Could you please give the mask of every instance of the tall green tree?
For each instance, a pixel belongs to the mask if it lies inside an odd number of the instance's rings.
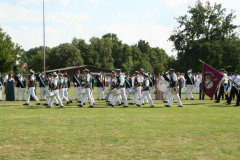
[[[1,27],[0,28],[0,72],[4,72],[3,73],[7,72],[12,71],[14,65],[15,67],[16,63],[19,59],[19,58],[24,51],[21,47],[13,42],[12,41],[10,36],[4,32],[3,31]]]
[[[65,44],[60,44],[59,46],[52,48],[52,49],[48,56],[48,61],[49,69],[63,68],[66,67],[82,65],[84,64],[84,61],[79,50],[73,45],[68,43],[63,43]]]
[[[223,57],[233,57],[240,56],[239,49],[239,42],[236,30],[238,26],[233,24],[233,21],[236,17],[233,11],[226,15],[226,9],[222,8],[222,4],[217,4],[211,5],[210,2],[206,2],[205,5],[200,1],[197,1],[194,7],[189,7],[188,14],[181,16],[176,19],[179,24],[175,29],[169,39],[171,41],[174,43],[174,48],[177,52],[177,60],[179,65],[178,68],[182,71],[192,68],[197,71],[201,70],[202,66],[198,60],[201,59],[213,66],[217,68],[240,69],[238,65],[239,61],[235,62],[233,66],[231,61],[226,61]]]

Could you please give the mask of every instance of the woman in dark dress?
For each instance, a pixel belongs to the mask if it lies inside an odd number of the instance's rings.
[[[12,73],[10,73],[8,77],[8,80],[6,82],[6,87],[5,85],[6,89],[6,101],[15,101],[14,86],[15,81],[14,80],[12,76]]]

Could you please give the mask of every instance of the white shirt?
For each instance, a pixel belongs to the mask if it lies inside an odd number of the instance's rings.
[[[86,81],[89,82],[90,82],[90,74],[87,74],[86,77]]]
[[[178,81],[177,76],[174,72],[172,75],[173,81]]]
[[[61,84],[63,84],[63,78],[61,78],[60,81]]]
[[[149,85],[149,80],[150,79],[146,78],[145,85],[146,86],[148,87]]]
[[[237,85],[240,85],[240,76],[238,75],[238,76],[236,76],[236,78],[234,79],[234,81]],[[235,77],[235,76],[234,76]]]
[[[141,74],[140,78],[140,82],[143,83],[144,79],[144,78]],[[138,80],[138,82],[139,82],[139,81]]]
[[[57,81],[58,83],[57,78],[54,78],[52,79],[53,81],[54,86],[57,86]]]
[[[223,82],[224,81],[224,83],[226,83],[226,84],[228,83],[228,77],[227,77],[227,74],[225,73],[223,74],[223,78],[222,78],[221,82]],[[225,80],[225,81],[224,80]]]
[[[121,73],[119,76],[120,82],[120,86],[123,86],[125,80],[123,75]]]
[[[8,76],[7,74],[4,78],[4,82],[5,84],[8,79]]]
[[[34,75],[32,75],[30,79],[30,81],[34,81]]]

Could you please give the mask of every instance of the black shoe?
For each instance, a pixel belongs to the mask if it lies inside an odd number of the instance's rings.
[[[111,102],[107,100],[106,102]]]
[[[54,104],[57,106],[59,106],[59,104]]]
[[[30,105],[26,103],[24,104],[22,105]]]
[[[179,102],[175,102],[173,103],[177,103]]]
[[[177,106],[180,107],[184,107],[182,106]]]
[[[81,103],[81,101],[76,101],[79,103]]]
[[[240,105],[234,105],[235,107]]]
[[[166,107],[170,107],[172,106],[166,105],[164,106]]]
[[[215,101],[215,103],[221,103],[219,101]]]
[[[142,105],[145,105],[143,102]]]
[[[71,103],[69,102],[71,101],[67,101],[67,104]]]
[[[93,108],[95,106],[90,106],[87,108]]]
[[[191,100],[194,100],[192,97]]]
[[[130,103],[130,105],[136,105],[134,103]]]
[[[164,103],[168,103],[168,101],[163,101]]]
[[[47,102],[46,104],[45,102],[44,106],[48,106]]]
[[[63,106],[58,107],[61,108],[63,108]]]
[[[118,104],[118,106],[121,106],[123,104]]]
[[[40,105],[40,103],[37,103],[37,105]]]
[[[129,106],[124,106],[125,108]]]
[[[80,105],[78,105],[76,106],[82,107],[81,103]]]
[[[86,105],[86,103],[83,103],[83,105]]]
[[[70,100],[70,103],[72,103],[72,100]]]
[[[153,105],[151,106],[149,106],[153,108],[155,106]]]
[[[140,107],[142,106],[137,104],[138,107]]]
[[[112,108],[113,107],[115,106],[111,104]]]
[[[95,105],[95,103],[92,104]]]
[[[185,99],[188,100],[188,98]]]

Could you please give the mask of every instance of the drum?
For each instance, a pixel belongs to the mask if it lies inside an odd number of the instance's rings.
[[[82,95],[87,93],[86,92],[85,87],[84,90],[81,86],[78,90],[78,95]]]
[[[166,92],[169,88],[169,82],[166,81],[166,80],[162,80],[158,82],[157,85],[158,90],[163,91],[161,92]]]
[[[136,91],[136,89],[131,88],[130,90],[129,88],[129,93],[132,94],[134,94]]]
[[[174,94],[178,94],[179,93],[179,89],[178,87],[176,91],[174,88],[171,88],[171,93]]]
[[[121,94],[121,90],[116,88],[112,90],[112,94],[116,96],[120,95]]]

